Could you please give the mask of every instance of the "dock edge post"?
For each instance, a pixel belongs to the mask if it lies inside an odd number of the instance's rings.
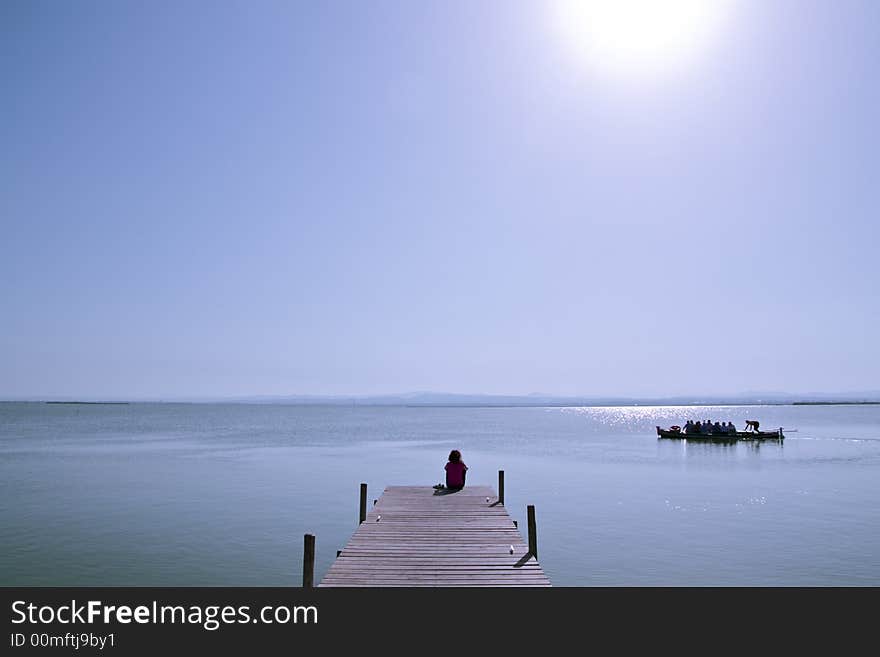
[[[312,534],[304,534],[303,571],[302,588],[314,588],[314,582],[315,548],[315,536]]]
[[[505,494],[504,489],[504,470],[498,470],[498,498],[499,504],[504,505],[504,498]]]
[[[535,512],[535,505],[528,505],[527,508],[528,536],[528,540],[529,554],[537,560],[537,538]]]
[[[362,523],[366,520],[367,510],[367,483],[360,483],[360,503],[359,520],[359,524]]]

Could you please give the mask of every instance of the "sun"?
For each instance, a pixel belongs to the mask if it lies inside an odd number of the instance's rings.
[[[569,47],[591,64],[605,69],[620,70],[654,70],[684,63],[694,58],[699,51],[709,43],[726,17],[732,0],[556,0],[554,18]]]

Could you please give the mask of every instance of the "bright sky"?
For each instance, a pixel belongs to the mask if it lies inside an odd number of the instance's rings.
[[[0,4],[0,249],[0,397],[127,398],[269,394],[369,394],[422,390],[487,393],[656,396],[768,390],[798,392],[880,390],[878,214],[880,186],[880,2],[729,0],[717,12],[695,16],[693,2],[628,2],[629,14],[539,1],[345,2],[72,2],[6,0]]]

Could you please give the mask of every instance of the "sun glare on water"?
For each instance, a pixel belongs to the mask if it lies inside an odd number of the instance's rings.
[[[684,64],[697,56],[702,48],[709,44],[728,14],[732,0],[556,0],[554,18],[569,47],[589,64],[606,70],[625,71],[654,71]]]

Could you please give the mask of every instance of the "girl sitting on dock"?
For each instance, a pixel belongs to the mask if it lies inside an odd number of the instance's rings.
[[[461,459],[461,453],[457,450],[452,450],[449,455],[448,462],[445,467],[446,473],[446,488],[450,490],[460,490],[464,487],[467,468],[466,464]]]

